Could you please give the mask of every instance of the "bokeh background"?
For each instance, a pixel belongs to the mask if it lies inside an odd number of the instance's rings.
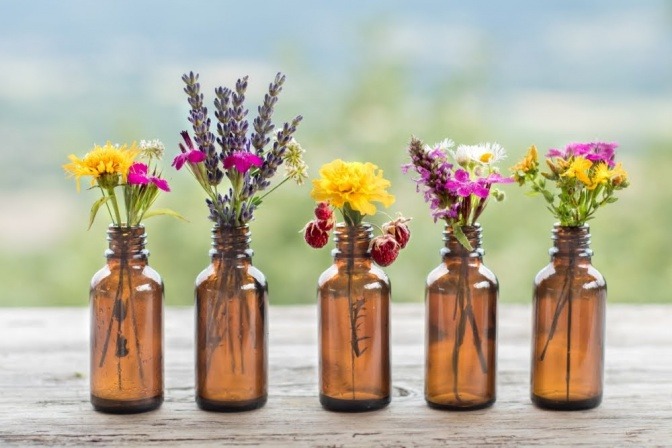
[[[410,178],[401,175],[399,166],[407,161],[405,147],[412,134],[430,143],[449,137],[462,144],[496,140],[509,151],[509,167],[534,143],[542,150],[575,141],[598,139],[621,142],[620,156],[630,174],[632,186],[621,193],[619,202],[600,211],[592,223],[594,263],[609,281],[610,302],[669,302],[672,273],[669,230],[672,193],[669,181],[672,135],[672,1],[551,0],[469,1],[391,0],[319,2],[305,0],[265,1],[63,1],[2,0],[0,9],[0,306],[87,305],[89,277],[104,263],[106,215],[87,232],[88,213],[96,192],[76,193],[74,181],[66,179],[61,167],[71,152],[82,156],[93,144],[159,138],[166,146],[165,174],[174,189],[157,204],[175,209],[190,218],[189,224],[162,217],[148,220],[150,262],[165,278],[167,305],[187,305],[193,302],[193,279],[209,263],[210,225],[200,189],[186,172],[174,172],[169,165],[177,150],[179,131],[187,128],[187,105],[180,77],[187,70],[199,72],[209,102],[217,85],[232,86],[240,75],[250,75],[248,106],[252,116],[277,70],[288,76],[276,113],[277,122],[301,113],[305,118],[296,136],[306,150],[312,177],[320,165],[335,158],[376,162],[392,181],[397,202],[389,211],[413,216],[411,245],[388,270],[395,301],[422,301],[425,275],[439,263],[442,225],[433,223]],[[330,263],[329,249],[315,251],[304,244],[299,231],[313,212],[309,186],[286,185],[265,202],[252,225],[254,262],[269,278],[272,304],[314,303],[316,278]],[[529,302],[533,275],[547,262],[553,220],[540,198],[527,198],[516,185],[506,186],[507,202],[490,205],[483,218],[487,265],[500,277],[502,302]]]

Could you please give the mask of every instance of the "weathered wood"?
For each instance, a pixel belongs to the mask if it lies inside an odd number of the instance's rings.
[[[317,399],[316,311],[314,307],[270,308],[270,392],[268,404],[261,410],[237,414],[216,414],[197,410],[193,398],[193,310],[167,308],[165,349],[166,401],[159,411],[129,416],[104,415],[93,411],[88,400],[88,312],[84,309],[0,309],[0,442],[11,445],[99,445],[297,446],[375,446],[402,447],[455,445],[496,446],[564,445],[581,446],[672,446],[672,306],[633,306],[611,305],[608,310],[605,396],[602,406],[592,411],[554,412],[536,409],[529,401],[530,308],[523,306],[501,306],[499,318],[498,402],[490,409],[461,413],[432,410],[425,405],[423,395],[424,322],[421,304],[394,304],[393,309],[393,381],[395,394],[389,408],[368,414],[339,414],[322,411]]]

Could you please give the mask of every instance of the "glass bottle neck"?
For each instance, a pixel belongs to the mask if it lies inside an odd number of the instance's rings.
[[[340,223],[335,226],[334,235],[334,240],[336,244],[336,248],[332,252],[334,259],[353,258],[370,258],[370,245],[372,238],[372,226],[367,223],[363,223],[357,226],[347,226],[343,223]]]
[[[145,248],[146,238],[146,234],[144,226],[138,226],[128,227],[108,226],[107,237],[110,247],[106,250],[105,255],[108,260],[115,259],[147,260],[149,253]]]
[[[253,252],[250,248],[251,234],[248,226],[232,227],[222,227],[214,226],[212,230],[212,248],[209,253],[212,259],[218,258],[229,259],[251,259]]]
[[[589,226],[585,225],[578,227],[569,227],[556,224],[552,232],[553,247],[549,251],[552,260],[557,258],[572,257],[583,257],[590,258],[593,253],[589,246],[591,241],[590,239]]]
[[[477,257],[482,258],[484,251],[482,248],[482,227],[477,223],[472,226],[462,226],[462,231],[473,249],[470,250],[462,245],[455,235],[453,227],[447,224],[443,232],[445,247],[440,251],[443,258],[454,256],[463,257]]]

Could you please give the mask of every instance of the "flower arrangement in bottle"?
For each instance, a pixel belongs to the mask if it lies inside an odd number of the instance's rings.
[[[541,195],[547,203],[547,207],[558,221],[553,230],[554,247],[550,250],[551,262],[536,275],[534,290],[534,316],[531,394],[533,402],[539,406],[554,409],[588,409],[599,405],[602,399],[604,360],[604,342],[606,298],[606,280],[591,264],[590,233],[587,223],[598,209],[617,200],[615,194],[629,185],[628,176],[621,163],[615,161],[616,143],[588,142],[568,144],[564,149],[550,149],[544,158],[549,171],[541,171],[536,146],[531,146],[524,158],[511,169],[515,179],[522,186],[527,185],[533,195]]]
[[[250,129],[245,104],[248,76],[238,79],[234,89],[219,87],[215,89],[214,112],[216,127],[208,115],[197,74],[189,73],[182,76],[190,108],[188,119],[193,129],[193,139],[187,131],[181,132],[180,152],[172,162],[177,171],[186,167],[204,191],[210,219],[213,223],[211,263],[196,279],[196,401],[202,409],[213,411],[245,411],[263,406],[267,398],[267,314],[268,288],[265,277],[251,262],[249,222],[253,220],[255,211],[270,193],[290,179],[301,185],[307,177],[307,167],[303,160],[304,151],[292,136],[303,118],[299,115],[276,130],[271,118],[286,77],[279,73],[271,83]],[[273,178],[282,164],[286,167],[284,177],[271,188]]]
[[[272,118],[273,112],[286,77],[278,72],[265,96],[258,115],[252,122],[253,131],[249,134],[248,110],[244,106],[248,76],[238,79],[234,89],[219,87],[215,89],[216,100],[214,100],[217,136],[211,131],[212,123],[200,89],[199,75],[191,72],[182,76],[190,108],[188,119],[193,129],[193,140],[187,131],[180,132],[184,142],[179,145],[181,152],[174,159],[172,165],[178,170],[186,166],[206,194],[206,203],[210,211],[209,218],[218,227],[241,227],[252,221],[256,209],[271,192],[290,179],[301,185],[308,176],[301,146],[292,137],[302,119],[300,115],[285,123],[276,133]],[[284,162],[286,170],[283,180],[266,192],[278,169]],[[225,176],[229,182],[222,183]]]
[[[104,206],[112,222],[108,229],[109,248],[106,253],[107,264],[93,276],[90,289],[91,323],[91,401],[95,409],[106,412],[121,413],[141,412],[157,408],[163,401],[162,311],[163,303],[163,284],[158,273],[147,264],[148,253],[145,249],[145,232],[142,220],[161,214],[179,217],[177,213],[167,209],[150,209],[161,191],[170,191],[167,181],[162,178],[155,162],[161,158],[165,147],[157,140],[143,141],[138,145],[112,145],[109,141],[103,146],[96,146],[81,159],[70,154],[70,163],[64,165],[64,170],[77,181],[78,190],[81,177],[91,177],[91,188],[100,190],[101,195],[91,208],[89,223],[90,229],[100,208]]]
[[[414,137],[407,149],[412,161],[401,168],[404,173],[415,172],[417,188],[429,205],[434,221],[443,220],[446,225],[444,233],[445,248],[441,251],[443,262],[429,274],[425,294],[427,310],[425,397],[430,406],[445,409],[475,409],[491,405],[495,400],[496,346],[496,305],[498,294],[498,283],[494,274],[482,263],[481,228],[477,221],[491,198],[501,202],[504,194],[492,185],[513,182],[510,178],[501,176],[496,164],[506,156],[505,150],[496,143],[456,146],[449,139],[430,147]]]
[[[383,234],[373,238],[372,225],[364,221],[364,217],[376,215],[377,209],[375,202],[390,206],[395,200],[387,191],[391,183],[384,178],[382,170],[372,163],[347,162],[337,159],[321,167],[318,179],[313,180],[312,198],[318,202],[315,212],[315,219],[308,223],[303,230],[305,240],[311,247],[318,248],[325,246],[332,229],[335,235],[336,248],[332,252],[334,263],[319,277],[318,286],[320,369],[320,403],[328,410],[351,412],[374,410],[387,405],[390,401],[389,308],[391,290],[389,280],[383,271],[370,262],[373,261],[381,266],[389,266],[397,257],[399,252],[408,242],[410,235],[406,218],[400,217],[385,224],[380,229]],[[333,209],[339,210],[344,222],[335,224]]]

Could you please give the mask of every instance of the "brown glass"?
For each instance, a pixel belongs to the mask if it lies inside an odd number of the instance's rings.
[[[454,410],[474,410],[490,406],[496,401],[497,315],[498,283],[496,276],[483,264],[483,250],[481,246],[481,228],[479,224],[462,228],[473,249],[469,251],[456,240],[451,226],[446,226],[444,233],[445,246],[441,251],[443,262],[428,275],[426,287],[426,343],[425,398],[431,408]]]
[[[325,409],[346,412],[357,412],[379,409],[389,404],[391,385],[389,337],[389,325],[390,283],[384,272],[372,263],[369,248],[372,236],[371,225],[347,226],[340,224],[334,229],[336,248],[332,252],[334,264],[321,274],[318,283],[319,347],[319,372],[320,402]]]
[[[134,413],[148,411],[159,407],[163,401],[163,284],[159,274],[148,265],[148,252],[145,248],[145,230],[143,226],[131,227],[117,227],[109,226],[108,233],[109,248],[106,252],[107,264],[92,277],[90,291],[91,329],[90,377],[91,399],[93,407],[98,411],[114,413]]]
[[[535,279],[533,306],[533,329],[531,383],[531,399],[539,407],[560,410],[576,410],[594,408],[601,403],[603,389],[606,283],[604,277],[591,265],[590,235],[588,226],[576,227],[564,227],[556,225],[553,231],[554,246],[550,250],[551,262],[538,273]]]
[[[196,402],[201,409],[210,411],[231,412],[252,410],[263,406],[267,400],[267,323],[268,289],[264,274],[252,265],[253,251],[249,248],[250,234],[248,226],[231,228],[213,228],[212,235],[211,263],[196,279],[195,297],[196,303]]]

